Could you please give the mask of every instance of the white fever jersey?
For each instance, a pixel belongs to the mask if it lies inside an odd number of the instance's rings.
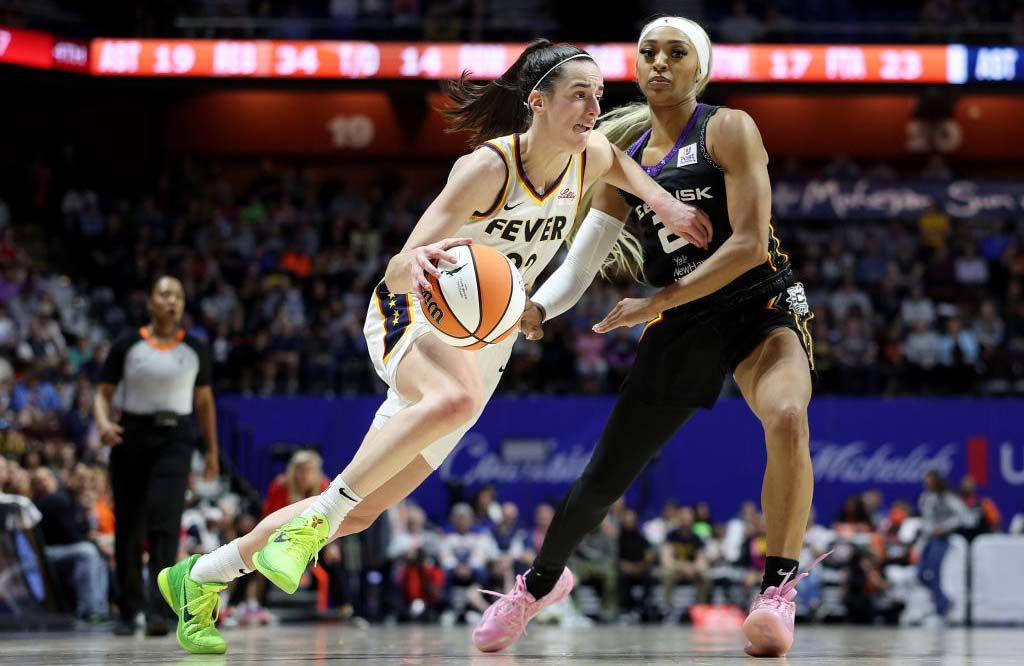
[[[520,151],[520,136],[515,134],[486,141],[483,149],[493,150],[504,160],[506,167],[506,183],[489,211],[475,213],[456,235],[497,249],[511,259],[520,270],[525,286],[531,286],[565,240],[574,223],[581,197],[586,165],[586,152],[571,155],[558,179],[544,192],[539,191],[529,180],[523,167]]]

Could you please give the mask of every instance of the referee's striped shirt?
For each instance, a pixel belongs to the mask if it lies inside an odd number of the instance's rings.
[[[144,415],[170,411],[180,415],[190,415],[193,410],[194,387],[207,386],[211,383],[211,364],[209,350],[204,343],[180,329],[172,342],[161,344],[151,337],[146,326],[137,330],[122,336],[113,345],[102,370],[100,382],[117,385],[111,404],[127,414]]]

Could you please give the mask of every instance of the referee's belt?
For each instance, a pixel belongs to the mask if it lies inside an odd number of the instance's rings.
[[[124,420],[126,425],[146,426],[160,428],[176,428],[186,423],[189,419],[191,415],[182,415],[170,410],[163,410],[145,414],[129,413],[124,413]]]
[[[688,316],[701,315],[709,315],[738,308],[757,301],[767,300],[787,287],[795,283],[796,279],[791,265],[788,264],[776,273],[757,283],[737,289],[725,295],[717,296],[713,294],[699,300],[674,308],[680,314],[684,314]]]

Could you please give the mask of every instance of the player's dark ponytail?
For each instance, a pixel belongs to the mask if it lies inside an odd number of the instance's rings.
[[[464,71],[458,80],[445,81],[441,88],[454,103],[453,107],[443,111],[450,121],[449,132],[470,132],[472,145],[477,145],[491,138],[524,131],[529,128],[532,115],[526,100],[535,86],[540,92],[549,92],[559,77],[561,66],[549,71],[567,59],[579,54],[589,57],[584,50],[568,44],[553,44],[544,38],[532,42],[506,72],[494,81],[483,85],[469,82],[470,72]]]

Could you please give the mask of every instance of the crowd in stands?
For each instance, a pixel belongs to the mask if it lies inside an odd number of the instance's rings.
[[[10,2],[0,9],[0,23],[108,36],[269,38],[284,39],[347,39],[518,41],[541,35],[568,41],[628,42],[642,23],[654,15],[681,14],[703,23],[714,41],[731,42],[903,43],[919,42],[1003,44],[1024,42],[1024,5],[1018,0],[963,2],[952,0],[921,0],[901,3],[842,0],[738,0],[722,3],[695,0],[675,1],[655,0],[606,6],[596,13],[586,3],[569,0],[301,0],[178,0],[174,2],[150,3],[135,0],[118,4],[120,11],[63,0],[40,2]]]
[[[318,616],[354,621],[472,622],[491,602],[483,590],[504,590],[529,567],[555,512],[551,504],[537,504],[532,516],[522,516],[516,503],[501,500],[491,485],[452,503],[446,520],[434,522],[411,500],[390,509],[370,530],[330,543],[302,585],[311,590],[323,589],[328,605]],[[745,502],[735,516],[720,516],[706,502],[691,506],[668,501],[657,514],[645,516],[619,499],[603,523],[579,545],[570,563],[578,582],[573,602],[552,608],[548,619],[564,622],[688,622],[694,609],[709,603],[745,606],[758,587],[766,555],[765,523],[754,502]],[[980,495],[971,476],[951,491],[939,474],[929,471],[916,504],[900,498],[888,505],[879,489],[849,497],[836,517],[810,516],[801,561],[807,562],[828,551],[834,552],[801,587],[799,614],[809,619],[874,623],[919,622],[944,616],[951,605],[936,584],[950,533],[972,539],[980,534],[1009,531],[1024,533],[1024,514],[1005,517],[991,499]],[[39,513],[45,556],[68,610],[84,621],[101,622],[109,616],[114,590],[110,493],[103,462],[77,462],[69,448],[49,445],[0,458],[0,501],[17,494],[31,499]],[[204,485],[197,465],[182,526],[181,555],[207,552],[252,528],[261,510],[217,483]],[[243,577],[224,593],[226,626],[276,623],[274,590],[258,575]],[[314,494],[327,484],[318,454],[300,449],[267,491],[262,513],[273,511],[282,503]],[[912,608],[915,588],[931,591],[934,604]]]
[[[362,325],[369,293],[432,195],[437,183],[410,182],[383,170],[370,187],[355,187],[324,171],[266,162],[249,177],[230,176],[219,166],[183,162],[168,170],[144,197],[95,189],[42,163],[33,166],[23,199],[0,200],[0,490],[32,500],[40,513],[46,556],[76,616],[97,621],[110,615],[113,519],[105,458],[91,414],[92,392],[114,335],[145,320],[145,301],[153,276],[167,272],[181,277],[188,297],[186,327],[212,346],[216,392],[307,394],[369,393],[381,388],[367,359]],[[780,233],[816,314],[813,325],[820,393],[1011,393],[1024,391],[1024,227],[1012,220],[954,220],[935,207],[916,221],[781,221]],[[343,617],[459,620],[487,607],[481,588],[507,590],[512,576],[523,571],[541,542],[553,509],[544,504],[528,517],[489,490],[473,504],[455,504],[443,530],[411,503],[395,509],[366,533],[337,542],[320,558],[331,605]],[[751,503],[729,521],[707,508],[669,505],[655,518],[618,504],[609,519],[581,545],[572,565],[583,581],[573,616],[630,621],[678,621],[689,604],[706,601],[742,603],[759,580],[756,571],[763,562],[763,520]],[[841,520],[813,522],[808,531],[808,554],[818,554],[838,540],[854,544],[821,568],[841,599],[831,605],[802,591],[808,614],[840,613],[867,621],[898,617],[905,578],[889,578],[890,565],[916,568],[916,532],[903,528],[917,508],[903,501],[884,508],[877,494],[852,499]],[[546,393],[613,392],[629,368],[639,331],[620,330],[605,338],[589,330],[620,297],[643,289],[622,279],[596,282],[575,310],[547,324],[543,343],[518,343],[502,391]],[[183,527],[183,552],[205,552],[251,528],[260,513],[318,491],[324,481],[315,455],[296,460],[268,491],[264,507],[194,480]],[[269,623],[266,586],[254,575],[232,589],[227,622]],[[957,528],[966,532],[999,529],[1000,513],[965,483],[960,492],[969,517]],[[861,167],[839,158],[819,173],[836,178]]]
[[[355,187],[314,168],[265,164],[253,175],[228,179],[220,169],[185,163],[163,175],[148,194],[135,198],[92,189],[76,180],[41,193],[45,200],[21,215],[3,214],[0,230],[0,406],[41,427],[72,399],[87,411],[88,393],[113,336],[145,319],[145,303],[151,277],[166,272],[182,278],[188,301],[185,323],[191,333],[212,346],[216,391],[247,394],[347,394],[375,392],[380,386],[367,357],[362,328],[369,297],[390,255],[398,251],[438,183],[410,182],[384,170],[372,185]],[[1024,224],[1011,219],[953,219],[935,206],[915,221],[779,221],[778,230],[815,314],[811,327],[821,394],[1007,394],[1024,392]],[[601,393],[615,391],[630,367],[640,328],[598,335],[589,330],[623,296],[644,291],[630,280],[596,280],[575,309],[547,323],[541,343],[518,342],[500,390],[521,393]],[[821,171],[827,176],[861,174],[857,164],[839,158]],[[867,174],[877,179],[882,172],[877,165]],[[27,223],[44,217],[45,225]]]

